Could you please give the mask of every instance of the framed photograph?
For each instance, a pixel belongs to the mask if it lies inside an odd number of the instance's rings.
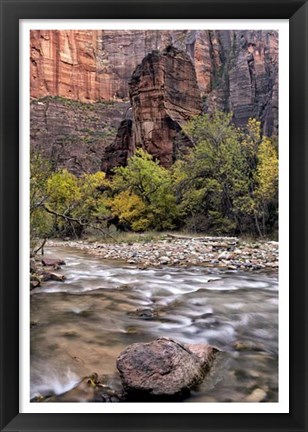
[[[307,427],[307,348],[306,244],[307,44],[308,5],[306,1],[187,2],[131,1],[1,1],[1,281],[1,430],[86,430],[124,431],[133,430],[248,430],[305,431]]]

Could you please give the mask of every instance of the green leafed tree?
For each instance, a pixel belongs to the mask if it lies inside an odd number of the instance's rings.
[[[171,172],[159,165],[158,161],[155,161],[151,155],[139,148],[134,155],[129,159],[126,167],[119,167],[115,169],[115,175],[112,182],[115,193],[114,201],[117,202],[125,196],[127,200],[127,205],[133,201],[137,201],[136,197],[139,197],[143,204],[139,201],[138,206],[140,214],[138,219],[137,211],[135,206],[134,220],[130,228],[139,230],[154,229],[160,230],[172,228],[177,217],[177,208],[172,187]],[[116,204],[112,206],[113,210],[121,219],[127,209],[125,203],[122,212]],[[126,195],[122,194],[126,191]]]
[[[100,229],[104,218],[108,215],[108,211],[106,207],[106,198],[105,194],[101,192],[101,188],[105,187],[108,183],[103,172],[99,172],[92,174],[85,174],[79,178],[65,169],[52,174],[48,179],[47,184],[47,190],[48,198],[44,207],[46,211],[54,216],[54,230],[58,233],[65,235],[74,235],[80,238],[85,228],[90,226]]]
[[[247,126],[242,129],[236,128],[232,122],[232,113],[216,112],[210,115],[206,114],[192,118],[184,127],[185,132],[190,136],[196,146],[184,161],[178,161],[173,168],[174,187],[181,212],[187,226],[192,229],[220,233],[255,233],[262,236],[272,233],[277,228],[278,188],[278,158],[277,147],[274,141],[261,135],[261,123],[254,119],[249,119]]]
[[[43,159],[41,155],[32,151],[30,154],[30,226],[30,244],[32,253],[39,249],[46,238],[51,234],[53,221],[51,215],[46,214],[46,212],[43,207],[48,197],[47,186],[48,179],[52,172],[50,163]]]
[[[195,220],[200,230],[211,231],[217,233],[243,232],[241,197],[249,195],[249,183],[247,178],[248,166],[241,142],[241,133],[232,123],[232,113],[227,114],[219,111],[211,115],[206,114],[192,118],[186,125],[184,129],[196,145],[185,162],[183,168],[186,173],[186,178],[179,181],[176,187],[180,196],[180,201],[184,212],[191,215],[191,220]]]
[[[278,217],[278,191],[279,167],[277,150],[270,139],[266,137],[264,137],[258,149],[258,162],[255,174],[256,188],[254,193],[257,217],[261,218],[262,222],[262,231],[263,235],[268,234],[268,230],[278,229],[277,223]]]
[[[30,203],[31,231],[33,240],[56,235],[75,236],[80,237],[88,226],[103,231],[108,221],[113,220],[118,221],[124,228],[135,231],[162,230],[185,227],[189,230],[220,234],[247,234],[270,235],[277,231],[278,219],[278,153],[276,141],[262,136],[260,122],[251,118],[244,129],[237,128],[232,122],[232,113],[217,112],[193,117],[183,128],[194,144],[191,150],[182,160],[178,160],[169,170],[161,166],[150,154],[139,148],[128,161],[127,166],[116,168],[112,179],[106,179],[103,171],[78,177],[64,169],[53,173],[49,164],[38,155],[31,155],[31,184]]]
[[[64,235],[80,237],[89,226],[103,232],[106,224],[105,219],[110,213],[106,206],[109,183],[103,172],[99,172],[92,174],[85,174],[79,178],[65,169],[55,172],[52,171],[51,166],[48,161],[44,160],[40,154],[32,152],[31,156],[30,179],[30,217],[31,243],[32,253],[37,250],[39,242],[53,236]]]

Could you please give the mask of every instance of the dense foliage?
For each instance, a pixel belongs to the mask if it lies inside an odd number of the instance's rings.
[[[73,236],[80,237],[88,228],[95,228],[105,233],[111,222],[120,228],[135,231],[175,229],[183,228],[192,231],[198,231],[215,234],[248,234],[264,236],[275,235],[278,227],[278,154],[276,142],[260,134],[260,122],[250,119],[245,129],[236,128],[231,122],[232,114],[217,112],[210,116],[206,114],[193,118],[185,125],[184,130],[194,143],[194,147],[182,160],[178,160],[169,171],[163,167],[150,155],[140,148],[129,160],[127,166],[116,168],[112,179],[107,179],[104,173],[85,174],[79,178],[66,170],[52,172],[49,164],[38,155],[33,154],[31,158],[31,201],[30,205],[31,231],[33,240],[53,236]]]
[[[132,229],[138,231],[143,231],[147,229],[154,229],[161,230],[173,228],[178,215],[178,211],[172,184],[171,172],[160,166],[158,162],[153,160],[152,156],[147,153],[142,149],[138,149],[133,157],[130,158],[126,167],[120,167],[115,169],[115,175],[112,182],[113,189],[116,194],[111,205],[113,213],[118,216],[122,220],[130,224]],[[126,215],[128,208],[130,209],[130,216]],[[135,214],[131,213],[132,208]]]
[[[270,234],[277,230],[278,216],[278,157],[276,145],[268,138],[260,135],[260,123],[254,119],[250,119],[245,130],[238,129],[231,122],[232,114],[217,112],[213,116],[205,115],[196,117],[187,123],[184,129],[195,143],[195,147],[185,160],[176,163],[174,167],[175,179],[178,201],[185,215],[186,221],[193,229],[218,233],[256,233],[262,236]]]

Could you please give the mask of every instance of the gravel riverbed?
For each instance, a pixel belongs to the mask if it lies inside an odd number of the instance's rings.
[[[121,243],[90,242],[85,240],[71,241],[49,240],[47,246],[62,246],[76,248],[103,259],[124,261],[130,264],[134,264],[142,268],[167,266],[187,266],[194,265],[210,267],[220,267],[235,270],[239,269],[251,271],[264,269],[273,270],[278,270],[278,242],[270,241],[245,241],[238,238],[230,237],[203,237],[181,238],[167,236],[165,239],[152,241],[145,241]]]

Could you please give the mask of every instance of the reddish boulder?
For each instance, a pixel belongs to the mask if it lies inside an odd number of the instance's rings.
[[[119,356],[117,360],[117,367],[119,371],[126,399],[140,400],[162,400],[179,399],[187,396],[192,389],[202,381],[206,373],[212,365],[214,360],[217,349],[206,344],[190,345],[181,344],[171,339],[162,337],[148,343],[135,343],[127,347]]]

